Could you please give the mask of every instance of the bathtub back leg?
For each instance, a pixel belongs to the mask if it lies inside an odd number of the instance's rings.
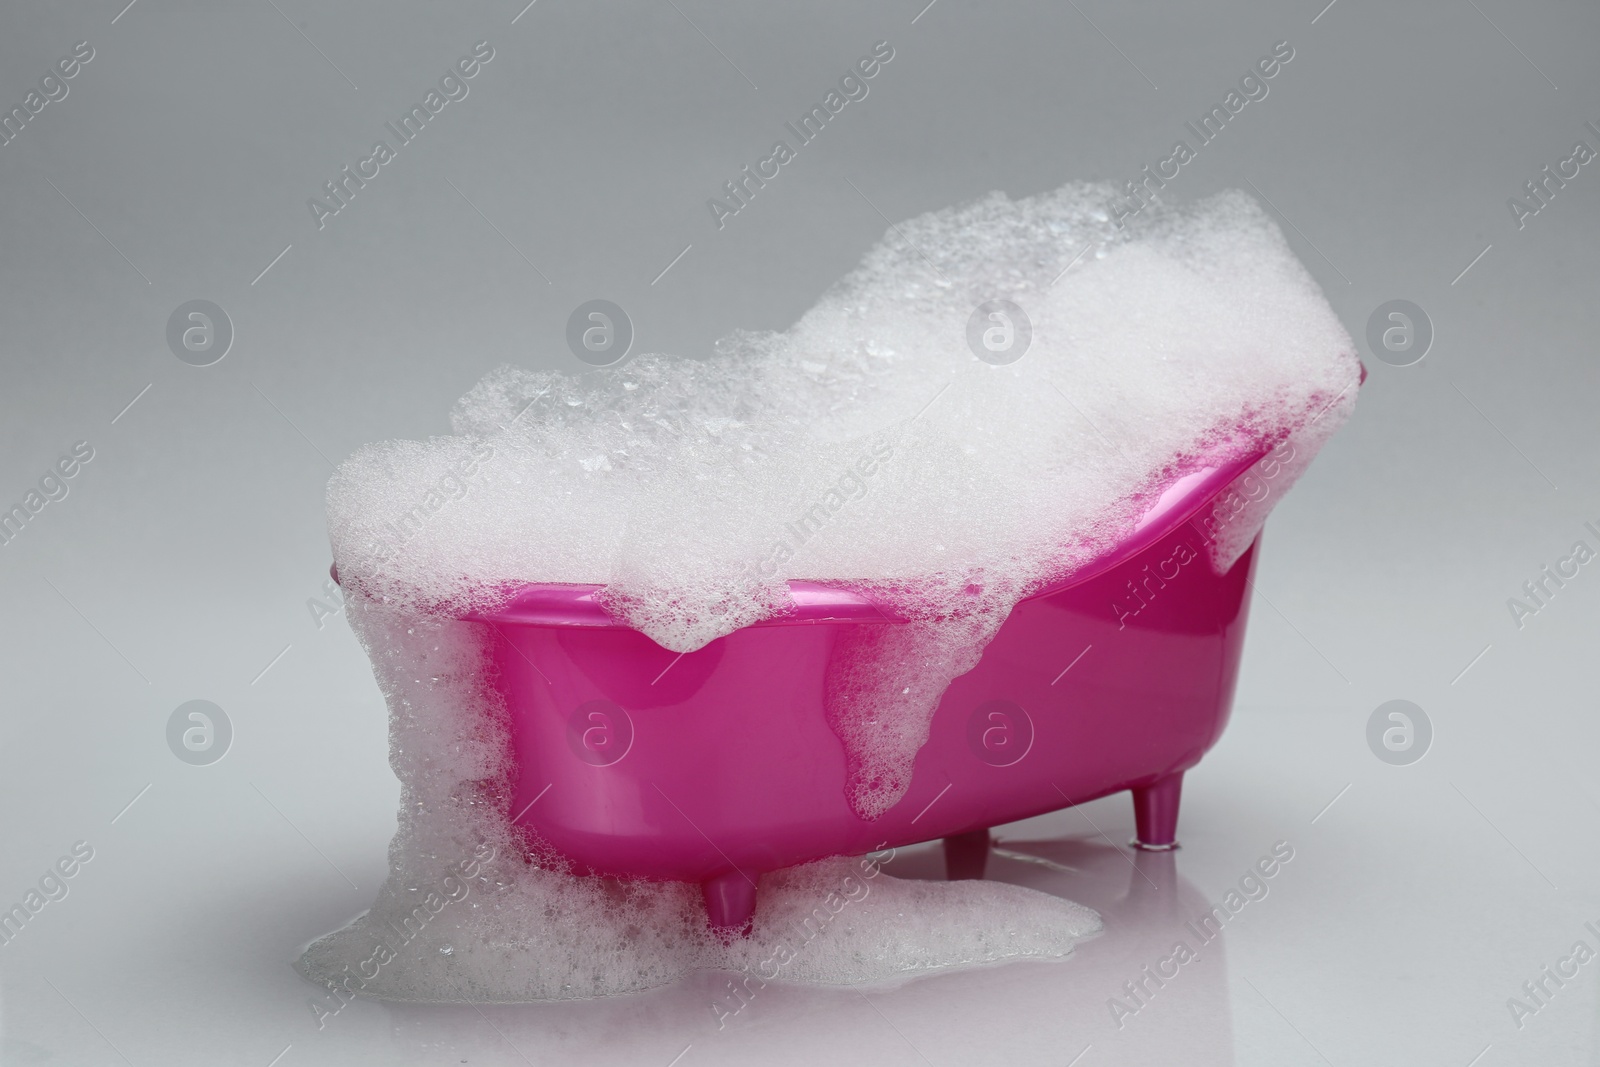
[[[1148,851],[1169,851],[1179,847],[1176,836],[1183,773],[1179,772],[1161,779],[1147,786],[1132,789],[1136,821],[1136,836],[1130,843],[1136,848]]]
[[[983,829],[945,837],[943,842],[948,880],[983,879],[990,846],[989,829]]]
[[[710,925],[720,938],[727,941],[750,934],[756,902],[756,885],[754,877],[735,870],[702,882],[701,886]]]

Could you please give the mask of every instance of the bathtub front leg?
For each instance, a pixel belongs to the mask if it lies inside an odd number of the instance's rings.
[[[990,831],[986,828],[965,833],[944,837],[943,843],[948,880],[983,879],[990,846]]]
[[[702,882],[701,886],[710,925],[719,938],[728,943],[736,937],[748,936],[751,932],[753,915],[756,903],[756,883],[754,878],[735,870]]]
[[[1183,772],[1178,772],[1146,786],[1132,789],[1136,821],[1136,835],[1131,846],[1146,851],[1170,851],[1179,847],[1176,836]]]

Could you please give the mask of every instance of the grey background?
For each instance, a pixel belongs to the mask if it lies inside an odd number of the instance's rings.
[[[1600,1059],[1600,963],[1589,964],[1518,1030],[1504,1002],[1600,922],[1594,662],[1600,567],[1588,566],[1519,631],[1505,602],[1600,520],[1595,468],[1597,165],[1588,166],[1519,232],[1505,201],[1600,122],[1599,10],[1577,3],[1123,4],[713,4],[427,4],[117,1],[8,9],[0,19],[0,105],[10,108],[80,39],[97,55],[1,155],[0,505],[17,502],[61,453],[86,438],[96,457],[0,556],[0,902],[9,906],[80,838],[97,855],[0,955],[0,1056],[6,1064],[480,1062],[717,1062],[1068,1063],[1149,1061],[1272,1063],[1590,1063]],[[1019,965],[879,992],[778,991],[718,1035],[698,986],[604,1004],[485,1010],[356,1004],[319,1033],[289,961],[300,944],[366,907],[381,877],[398,789],[386,765],[386,721],[368,666],[341,618],[312,622],[328,559],[321,499],[330,466],[364,441],[445,432],[448,405],[495,363],[577,367],[562,341],[567,314],[597,296],[629,310],[636,347],[700,357],[731,327],[784,328],[896,220],[999,189],[1026,196],[1073,178],[1133,178],[1281,39],[1296,57],[1167,190],[1177,202],[1251,183],[1293,222],[1285,232],[1360,345],[1370,311],[1391,298],[1415,300],[1436,330],[1428,358],[1402,369],[1374,360],[1354,418],[1269,522],[1234,724],[1189,781],[1175,874],[1185,910],[1199,913],[1279,838],[1299,855],[1205,961],[1118,1032],[1104,1001],[1167,947],[1168,913],[1113,904],[1134,881],[1119,844],[1132,826],[1120,797],[1003,831],[1065,869],[997,859],[994,872],[1105,909],[1109,932],[1061,965]],[[881,38],[897,51],[870,88],[719,233],[704,203]],[[481,39],[497,54],[454,102],[320,233],[304,204]],[[185,366],[165,346],[168,314],[196,297],[219,303],[234,322],[233,351],[214,367]],[[214,700],[232,718],[233,750],[211,767],[185,766],[165,748],[167,717],[189,699]],[[1427,709],[1434,748],[1414,766],[1385,766],[1365,746],[1367,716],[1397,697]],[[913,851],[905,871],[936,875],[936,857]]]

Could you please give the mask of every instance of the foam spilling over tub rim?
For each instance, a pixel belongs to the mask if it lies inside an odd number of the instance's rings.
[[[1131,533],[1104,553],[1032,592],[1027,599],[1049,596],[1098,576],[1192,519],[1201,519],[1205,544],[1215,549],[1219,533],[1239,524],[1251,537],[1260,527],[1259,515],[1241,522],[1232,514],[1224,514],[1225,505],[1213,503],[1210,514],[1200,514],[1216,491],[1249,474],[1274,452],[1201,467],[1175,478],[1139,520]],[[492,608],[466,610],[460,617],[468,621],[570,626],[627,627],[627,623],[604,605],[602,585],[566,583],[528,582],[506,586]],[[749,624],[756,627],[812,624],[819,621],[902,623],[906,618],[847,584],[791,579],[786,582],[791,608],[785,613]],[[1224,557],[1219,551],[1216,566],[1224,571],[1236,556]],[[340,581],[336,566],[330,569],[335,582]],[[1228,537],[1230,544],[1242,539],[1236,535]]]

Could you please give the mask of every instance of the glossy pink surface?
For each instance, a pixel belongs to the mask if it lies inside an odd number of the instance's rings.
[[[603,873],[703,882],[714,923],[738,927],[748,914],[758,873],[816,859],[968,833],[1129,789],[1135,790],[1141,841],[1156,846],[1173,843],[1181,776],[1217,740],[1228,718],[1243,634],[1254,546],[1223,575],[1213,573],[1197,521],[1258,457],[1253,455],[1199,471],[1174,483],[1116,550],[1057,586],[1019,603],[974,668],[945,691],[904,799],[876,821],[861,820],[846,803],[846,752],[828,724],[824,703],[826,674],[837,646],[858,628],[900,625],[860,595],[812,583],[791,583],[798,610],[791,616],[744,628],[681,657],[606,616],[589,586],[525,586],[503,609],[479,618],[496,630],[491,653],[510,712],[518,770],[512,812],[582,867]]]

